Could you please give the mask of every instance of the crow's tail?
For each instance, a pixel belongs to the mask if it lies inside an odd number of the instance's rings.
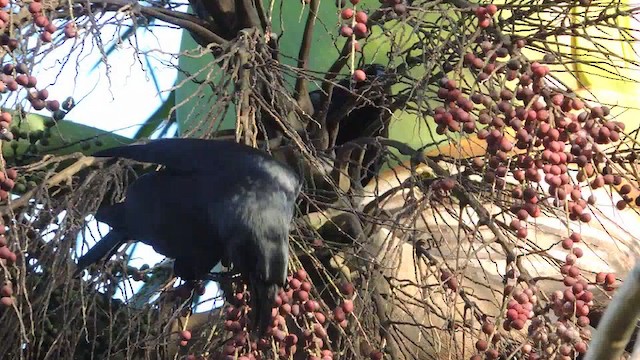
[[[272,313],[272,309],[274,308],[276,299],[280,286],[272,283],[267,283],[262,280],[257,279],[253,279],[251,286],[251,294],[252,323],[257,335],[261,337],[264,336],[269,326],[273,322]]]
[[[118,231],[112,230],[106,235],[84,255],[79,258],[75,274],[78,275],[83,270],[93,264],[105,258],[109,257],[115,253],[119,247],[127,241],[126,236]]]

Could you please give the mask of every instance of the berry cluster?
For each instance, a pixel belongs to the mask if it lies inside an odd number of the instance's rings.
[[[9,91],[14,92],[18,91],[21,87],[27,89],[27,99],[35,110],[41,110],[46,108],[53,113],[54,119],[59,120],[63,118],[67,114],[59,108],[61,107],[59,100],[48,100],[49,94],[47,89],[36,90],[37,80],[35,76],[29,74],[29,67],[24,63],[16,63],[18,64],[7,63],[2,68],[2,73],[0,73],[0,94]],[[3,112],[0,124],[4,135],[5,140],[12,140],[15,135],[5,130],[11,122],[11,114]]]
[[[478,6],[475,10],[475,14],[477,18],[478,22],[478,26],[481,28],[488,28],[492,23],[492,16],[496,14],[498,10],[497,6],[493,4],[490,4],[485,6]]]
[[[396,16],[401,16],[407,13],[407,5],[405,0],[381,0],[380,2],[389,7],[393,12]]]
[[[2,222],[0,225],[0,261],[4,261],[8,265],[12,265],[16,262],[17,258],[16,253],[9,249],[7,245],[7,241],[5,235],[5,227]],[[13,305],[13,284],[9,281],[5,281],[0,287],[0,306],[8,307]],[[10,174],[17,176],[17,171],[10,169],[6,171],[8,176]],[[6,180],[11,180],[7,179],[1,182],[4,184]],[[4,178],[4,173],[0,173],[1,174]]]
[[[267,335],[257,341],[252,341],[249,335],[251,327],[249,320],[250,311],[248,294],[243,291],[236,293],[224,311],[225,316],[224,329],[232,334],[224,344],[221,351],[215,358],[224,359],[238,359],[249,360],[275,358],[287,359],[295,354],[298,356],[302,354],[309,360],[329,360],[335,358],[334,352],[329,347],[327,328],[330,324],[332,318],[334,324],[343,328],[347,327],[349,323],[349,317],[353,316],[354,306],[352,299],[354,295],[354,286],[349,283],[344,283],[339,287],[344,299],[331,313],[324,310],[325,306],[311,297],[312,285],[305,270],[300,269],[292,276],[288,276],[288,289],[279,292],[272,314],[272,322],[267,331]],[[376,360],[382,353],[371,349],[367,355]],[[185,345],[191,337],[181,333],[181,345]]]
[[[35,0],[29,4],[28,9],[32,16],[34,25],[43,30],[40,36],[40,38],[43,42],[48,43],[52,41],[53,35],[58,29],[56,25],[52,23],[46,15],[43,7],[42,0]],[[64,30],[65,37],[70,38],[75,38],[77,35],[77,28],[74,22],[70,22],[65,25]]]
[[[341,11],[341,18],[347,23],[341,26],[340,31],[341,36],[346,37],[350,37],[354,36],[358,39],[366,37],[368,33],[367,22],[368,18],[367,14],[363,11],[356,11],[352,8],[346,8]],[[353,0],[352,3],[357,3],[357,0]],[[358,42],[354,42],[355,45]]]
[[[625,124],[607,119],[611,110],[605,106],[586,104],[572,93],[553,87],[546,79],[550,70],[546,65],[526,60],[520,51],[527,43],[522,39],[496,39],[481,33],[472,49],[461,58],[464,73],[472,73],[476,80],[474,84],[461,86],[453,79],[444,77],[440,82],[436,95],[444,103],[433,111],[437,134],[467,137],[473,134],[486,143],[486,156],[469,159],[469,165],[484,176],[482,180],[497,190],[505,190],[509,179],[512,203],[509,209],[512,218],[505,224],[517,239],[526,239],[528,235],[528,220],[541,216],[542,209],[551,207],[566,212],[569,220],[587,223],[593,219],[588,206],[595,204],[595,197],[589,189],[612,186],[622,198],[615,206],[622,211],[631,201],[632,184],[627,184],[614,170],[612,157],[605,155],[603,146],[621,141]],[[530,359],[547,359],[553,353],[566,360],[586,352],[590,309],[593,305],[593,286],[588,283],[577,263],[585,251],[577,245],[583,240],[575,231],[558,243],[568,252],[560,270],[565,288],[554,293],[549,304],[540,304],[535,284],[520,285],[516,269],[509,270],[506,277],[515,282],[505,286],[505,295],[509,295],[502,325],[505,331],[528,330],[529,340],[515,348],[507,349],[512,344],[500,343],[500,335],[488,318],[481,328],[487,339],[481,337],[475,344],[477,352],[471,359],[495,359],[518,351]],[[475,14],[482,28],[488,27],[498,9],[493,5],[476,8]],[[442,177],[431,184],[434,194],[445,194],[455,186],[455,180]],[[596,276],[596,283],[608,291],[615,289],[616,275],[601,273]],[[439,276],[444,286],[455,291],[458,287],[457,279],[444,268]],[[543,315],[551,311],[559,320],[551,322]],[[578,169],[576,178],[569,169]]]

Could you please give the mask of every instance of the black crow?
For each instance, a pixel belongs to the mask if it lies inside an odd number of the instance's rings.
[[[145,144],[112,148],[94,153],[95,157],[116,157],[163,165],[163,170],[143,175],[128,188],[125,202],[99,209],[96,217],[112,226],[112,231],[79,260],[77,268],[81,269],[107,256],[127,240],[139,240],[151,245],[160,253],[176,260],[174,267],[176,274],[188,280],[203,279],[222,257],[231,261],[234,271],[240,273],[250,289],[253,325],[262,336],[271,321],[271,313],[279,288],[285,284],[288,268],[288,236],[296,199],[301,187],[301,180],[290,168],[257,149],[229,141],[192,139],[162,139]]]
[[[363,137],[388,137],[388,123],[389,115],[384,109],[384,100],[390,89],[384,78],[386,71],[385,67],[379,64],[369,64],[363,68],[367,76],[367,81],[355,84],[353,91],[348,91],[351,87],[351,79],[342,79],[333,89],[326,117],[328,121],[328,128],[336,127],[335,123],[331,125],[331,120],[338,120],[338,128],[335,140],[335,146],[339,146]],[[370,147],[365,151],[363,163],[364,167],[361,182],[364,187],[378,173],[384,162],[381,149]],[[321,89],[309,93],[312,103],[317,113],[323,97]],[[368,100],[358,99],[358,90],[369,85],[369,90],[362,95]],[[338,114],[344,113],[344,117],[340,119],[332,119]]]

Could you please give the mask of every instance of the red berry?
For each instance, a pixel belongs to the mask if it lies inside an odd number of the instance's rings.
[[[570,235],[571,240],[575,242],[580,242],[581,240],[581,235],[579,233],[575,233],[575,232]]]
[[[351,296],[354,292],[354,287],[352,283],[348,282],[343,282],[341,285],[341,291],[344,295]]]
[[[480,19],[478,25],[479,27],[484,28],[488,28],[491,24],[491,19],[487,17],[483,17],[485,18]]]
[[[54,33],[57,29],[56,25],[50,22],[50,23],[45,26],[45,31],[46,31],[50,33]]]
[[[306,280],[307,276],[307,272],[303,269],[300,269],[296,272],[295,276],[298,280],[302,281]]]
[[[43,42],[48,43],[52,41],[52,33],[48,32],[49,31],[44,31],[41,35],[40,37]]]
[[[0,305],[7,307],[9,307],[13,305],[13,299],[10,297],[1,297],[0,300]]]
[[[366,74],[363,70],[359,69],[358,69],[354,71],[353,76],[354,81],[359,82],[365,81],[366,79]]]
[[[191,339],[192,335],[190,331],[188,330],[184,330],[180,332],[180,336],[182,340],[186,340],[187,341]]]
[[[366,24],[368,18],[367,14],[363,11],[357,11],[355,18],[356,22]]]
[[[75,38],[77,35],[77,28],[75,24],[76,23],[69,23],[65,26],[64,33],[67,38]]]
[[[33,14],[38,13],[42,11],[42,4],[38,2],[31,2],[28,7],[29,12]]]
[[[26,86],[28,83],[28,76],[23,74],[21,74],[17,76],[16,75],[15,82],[18,84],[22,86]]]
[[[489,345],[487,341],[483,339],[481,339],[476,342],[475,346],[478,351],[485,351],[488,349],[488,345]]]
[[[48,18],[46,16],[42,15],[39,15],[35,17],[34,22],[36,25],[37,26],[42,28],[43,27],[47,26],[50,22]]]
[[[18,176],[18,173],[16,169],[12,168],[8,169],[7,168],[6,173],[7,177],[12,180],[16,180]]]
[[[353,29],[354,34],[358,37],[361,38],[366,36],[368,31],[366,24],[362,23],[356,23]]]
[[[345,20],[349,19],[353,17],[353,9],[349,8],[346,8],[342,10],[341,14],[341,18]]]
[[[346,299],[348,300],[344,300],[342,307],[345,312],[345,313],[349,313],[353,312],[354,308],[354,305],[352,300]]]
[[[340,35],[344,37],[351,37],[353,34],[353,30],[350,26],[344,25],[340,28]]]
[[[616,279],[615,274],[611,273],[607,273],[609,274],[606,274],[605,281],[604,281],[607,285],[611,285],[615,283]]]
[[[497,6],[493,4],[490,4],[486,6],[486,10],[489,15],[494,15],[496,14],[498,10]]]
[[[301,282],[300,280],[296,278],[292,278],[289,282],[289,284],[290,288],[294,290],[298,290],[301,286]]]
[[[3,285],[5,286],[0,287],[0,296],[5,297],[7,297],[13,295],[13,290],[11,285],[7,284]]]

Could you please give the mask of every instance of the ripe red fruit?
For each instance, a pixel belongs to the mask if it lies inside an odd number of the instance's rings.
[[[616,279],[615,274],[611,273],[607,273],[604,281],[607,285],[611,285],[615,283]]]
[[[13,79],[7,79],[6,84],[6,88],[10,91],[14,91],[18,90],[18,83]]]
[[[353,312],[354,308],[354,305],[352,300],[346,299],[348,300],[344,300],[342,307],[345,312],[345,313],[349,313]]]
[[[344,311],[341,307],[337,307],[334,311],[334,319],[338,322],[340,322],[346,319],[346,315]]]
[[[355,14],[355,19],[357,23],[361,23],[366,24],[368,18],[367,14],[363,11],[357,11],[356,16]]]
[[[340,27],[340,35],[344,37],[351,37],[353,34],[353,30],[350,26],[344,25]]]
[[[596,276],[596,283],[600,283],[598,284],[604,283],[606,278],[607,274],[603,272],[599,272]]]
[[[7,284],[6,284],[1,287],[0,288],[0,296],[5,297],[7,297],[13,295],[13,290],[11,285]]]
[[[31,2],[28,7],[29,12],[33,14],[34,14],[38,13],[42,11],[42,4],[38,2]]]
[[[298,290],[299,289],[301,285],[301,281],[299,279],[295,278],[294,278],[290,280],[289,283],[290,288],[294,290]]]
[[[343,282],[340,287],[342,294],[349,296],[351,296],[354,292],[354,287],[352,283],[348,282]]]
[[[368,30],[366,24],[362,23],[356,23],[353,29],[354,34],[359,38],[366,37]]]
[[[183,347],[187,346],[188,342],[187,340],[181,340],[179,344],[180,344],[181,347]]]
[[[0,259],[2,259],[9,260],[12,256],[13,252],[5,246],[6,247],[0,247]]]
[[[488,28],[491,24],[491,19],[488,17],[484,17],[479,20],[478,26],[481,28]]]
[[[51,33],[47,31],[46,31],[41,34],[40,35],[40,40],[42,40],[42,42],[48,43],[52,41],[53,39],[53,35],[51,35]]]
[[[486,10],[489,15],[491,15],[491,16],[496,14],[498,10],[497,6],[493,4],[490,4],[486,6]]]
[[[27,81],[26,87],[31,88],[35,87],[37,83],[37,78],[34,76],[31,75],[27,77],[28,79],[28,83]]]
[[[314,315],[319,324],[324,324],[326,320],[326,316],[322,313],[320,312],[315,312],[315,314]]]
[[[357,5],[360,1],[361,0],[350,0],[350,1],[353,5]]]
[[[5,307],[9,307],[13,305],[13,298],[9,297],[1,297],[0,300],[0,305]]]
[[[483,339],[481,339],[476,342],[475,346],[478,351],[485,351],[488,349],[488,345],[489,345],[487,341]]]
[[[15,82],[18,84],[22,86],[26,86],[27,85],[29,80],[27,75],[21,74],[17,76],[16,75]]]
[[[569,238],[565,238],[561,243],[563,248],[567,250],[571,249],[573,246],[573,241]]]
[[[352,18],[354,13],[352,8],[346,8],[342,10],[341,14],[341,18],[345,20]]]
[[[575,232],[570,235],[570,239],[575,242],[580,242],[581,240],[581,235],[579,233],[575,233]]]
[[[7,168],[6,173],[7,177],[12,180],[16,180],[18,176],[18,173],[16,169],[12,168],[8,169]]]
[[[282,315],[286,315],[292,312],[292,308],[291,304],[287,303],[280,305],[280,312]]]
[[[46,26],[50,23],[49,19],[45,16],[43,15],[37,15],[34,20],[35,25],[42,28]]]
[[[46,102],[46,106],[49,111],[54,112],[60,109],[60,104],[58,100],[52,100]]]
[[[301,281],[303,281],[307,279],[307,272],[303,269],[298,269],[295,274],[294,276]]]
[[[77,35],[77,28],[75,24],[76,23],[67,23],[67,25],[65,25],[64,33],[67,38],[75,38]]]
[[[186,340],[186,341],[190,340],[192,336],[191,331],[187,330],[184,330],[180,332],[180,337],[182,340]]]
[[[309,298],[309,293],[303,290],[300,290],[295,293],[295,296],[299,301],[304,302],[308,300]]]
[[[353,76],[354,81],[359,82],[365,81],[366,79],[366,74],[363,70],[359,69],[358,69],[354,71]]]

